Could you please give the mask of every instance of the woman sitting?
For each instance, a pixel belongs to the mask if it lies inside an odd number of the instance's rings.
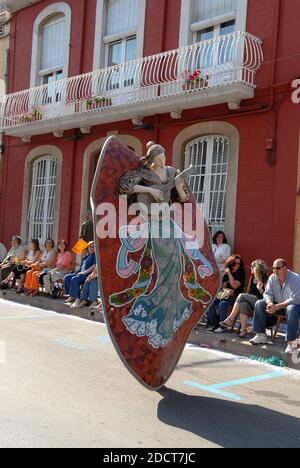
[[[65,303],[68,304],[73,304],[75,309],[80,303],[80,289],[82,284],[84,284],[89,274],[91,274],[94,269],[96,264],[95,249],[94,243],[93,241],[88,244],[88,254],[84,258],[82,262],[79,270],[72,274],[66,275],[64,281],[64,285],[65,295],[69,296]]]
[[[46,294],[52,294],[54,291],[54,286],[55,282],[63,279],[70,271],[72,267],[72,254],[68,250],[68,246],[65,240],[61,240],[58,244],[58,254],[55,268],[40,275],[40,280],[39,278],[40,284],[44,285]]]
[[[41,274],[45,274],[49,271],[54,268],[56,264],[57,254],[54,248],[55,245],[53,240],[49,238],[46,241],[44,245],[45,249],[39,261],[32,265],[32,269],[26,273],[25,284],[25,289],[27,289],[27,295],[35,296],[39,294],[39,278]]]
[[[90,304],[90,310],[98,306],[98,292],[99,288],[98,281],[98,270],[96,265],[93,270],[86,280],[80,297],[80,302],[79,304],[75,302],[71,307],[74,308],[81,308],[86,306]]]
[[[211,306],[208,312],[208,327],[213,331],[219,328],[218,323],[225,321],[228,315],[229,308],[234,304],[238,295],[244,292],[245,284],[245,272],[244,263],[240,255],[231,255],[225,263],[225,274],[223,278],[222,290],[218,293],[218,297]]]
[[[245,338],[248,332],[247,327],[248,320],[250,311],[254,309],[256,302],[263,299],[263,295],[268,281],[267,266],[265,262],[261,260],[255,260],[251,265],[251,275],[247,289],[246,294],[240,294],[237,299],[231,314],[225,321],[221,322],[219,332],[224,331],[229,328],[229,329],[233,328],[237,319],[238,315],[240,315],[241,329],[240,338]]]
[[[14,278],[16,282],[17,288],[16,294],[22,294],[24,291],[24,281],[25,275],[31,268],[35,263],[39,261],[41,257],[41,253],[38,239],[31,239],[29,242],[29,250],[26,259],[15,265],[14,266],[11,273],[6,281],[7,283]]]

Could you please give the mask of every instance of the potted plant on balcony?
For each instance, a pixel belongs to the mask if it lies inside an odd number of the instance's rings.
[[[193,71],[186,70],[182,75],[182,76],[185,81],[182,86],[183,91],[189,91],[193,90],[207,87],[208,85],[209,76],[204,74],[198,69],[197,69]]]
[[[109,98],[102,96],[96,96],[86,101],[86,108],[87,110],[91,110],[106,107],[111,106],[112,103],[110,98]]]
[[[35,106],[33,108],[32,106],[31,112],[26,113],[21,115],[20,118],[21,123],[28,123],[42,120],[44,114],[44,110],[42,108]]]

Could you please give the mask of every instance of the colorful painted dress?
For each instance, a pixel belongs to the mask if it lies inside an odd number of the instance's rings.
[[[121,245],[117,262],[117,270],[120,277],[127,278],[133,275],[138,275],[137,280],[130,289],[114,294],[110,298],[110,303],[115,307],[123,307],[128,304],[133,304],[129,314],[123,318],[123,322],[128,331],[139,337],[148,337],[149,344],[155,348],[163,348],[170,342],[178,329],[193,314],[193,300],[205,304],[209,303],[213,297],[201,287],[198,281],[198,276],[202,278],[212,275],[213,267],[200,251],[197,239],[184,233],[173,219],[169,220],[170,225],[166,233],[166,227],[161,220],[150,219],[141,225],[139,232],[135,230],[131,233],[129,226],[121,227],[120,234]],[[164,189],[178,174],[177,170],[171,167],[166,167],[166,178],[164,182],[152,171],[146,168],[136,171],[132,171],[124,175],[120,182],[120,192],[129,196],[134,194],[134,186],[139,185]],[[146,194],[140,194],[137,202],[154,203],[153,196]],[[142,252],[139,263],[135,262],[130,258],[130,253]],[[194,261],[200,261],[201,265],[197,268]],[[155,283],[152,281],[156,270]],[[183,288],[187,294],[183,295]],[[155,232],[156,236],[151,235]]]

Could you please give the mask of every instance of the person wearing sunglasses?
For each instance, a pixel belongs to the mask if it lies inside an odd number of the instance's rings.
[[[255,309],[253,325],[253,330],[256,334],[254,338],[250,341],[252,345],[259,345],[266,344],[268,340],[266,333],[266,328],[275,324],[279,315],[286,315],[287,321],[288,322],[286,339],[288,343],[285,354],[293,354],[297,346],[296,341],[299,329],[300,309],[300,275],[289,270],[285,259],[276,259],[273,264],[273,273],[269,279],[262,301],[258,301],[255,305]]]
[[[234,304],[238,295],[244,293],[246,275],[245,272],[244,261],[240,255],[231,255],[225,263],[225,273],[222,282],[222,288],[219,292],[216,299],[209,308],[207,316],[208,320],[207,326],[210,331],[224,331],[219,329],[219,323],[225,321],[229,314],[230,309]]]

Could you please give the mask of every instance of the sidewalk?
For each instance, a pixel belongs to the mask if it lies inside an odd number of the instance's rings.
[[[283,360],[287,367],[300,370],[300,363],[294,363],[291,357],[283,355],[286,345],[283,334],[279,334],[274,344],[270,339],[268,344],[264,346],[255,347],[250,344],[248,340],[243,340],[239,339],[236,333],[228,333],[218,334],[207,332],[203,326],[197,326],[190,335],[188,342],[193,345],[205,348],[221,350],[239,356],[243,356],[247,357],[254,356],[265,359],[271,357],[275,357]],[[59,298],[55,300],[40,296],[33,298],[22,295],[18,296],[12,291],[0,291],[0,298],[29,306],[53,311],[58,313],[80,317],[87,320],[91,320],[104,323],[104,319],[103,314],[96,311],[94,316],[90,317],[88,308],[80,309],[72,309],[64,304],[64,300]]]

